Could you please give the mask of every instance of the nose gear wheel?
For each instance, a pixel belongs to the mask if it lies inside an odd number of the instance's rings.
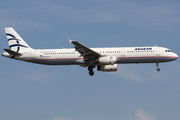
[[[156,63],[157,71],[159,72],[160,71],[159,64],[160,63]]]

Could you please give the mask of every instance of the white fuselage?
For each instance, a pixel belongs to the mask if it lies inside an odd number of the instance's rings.
[[[172,52],[168,49],[163,47],[158,47],[154,46],[156,47],[126,47],[106,48],[89,48],[96,52],[102,55],[107,56],[115,56],[117,59],[117,64],[128,63],[155,63],[166,62],[174,60],[178,58],[177,54],[176,54]],[[21,56],[13,58],[16,59],[34,63],[50,65],[82,65],[86,64],[84,61],[84,57],[74,49],[40,49],[36,50],[32,49],[31,51],[21,52],[19,52],[23,55]],[[10,56],[3,54],[3,56],[9,57],[13,57],[11,56]]]

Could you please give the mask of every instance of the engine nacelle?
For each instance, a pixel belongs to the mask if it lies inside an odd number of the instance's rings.
[[[103,65],[97,66],[97,70],[99,71],[110,72],[117,71],[117,64],[112,64],[114,65]]]
[[[105,57],[100,57],[98,60],[100,64],[105,64],[106,65],[111,64],[112,65],[117,62],[117,58],[114,56],[103,56]]]

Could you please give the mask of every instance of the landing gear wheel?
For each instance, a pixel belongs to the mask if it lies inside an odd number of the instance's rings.
[[[159,72],[160,71],[159,64],[160,63],[156,63],[157,71]]]
[[[93,66],[88,66],[88,70],[91,71],[93,70]]]
[[[94,66],[90,65],[89,67],[88,65],[89,75],[92,76],[94,75],[94,71],[93,70]]]
[[[92,76],[94,75],[94,71],[89,71],[89,75]]]

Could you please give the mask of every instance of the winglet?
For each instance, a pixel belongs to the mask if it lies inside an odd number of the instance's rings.
[[[69,39],[68,38],[70,44],[71,43],[72,43],[73,40]]]

